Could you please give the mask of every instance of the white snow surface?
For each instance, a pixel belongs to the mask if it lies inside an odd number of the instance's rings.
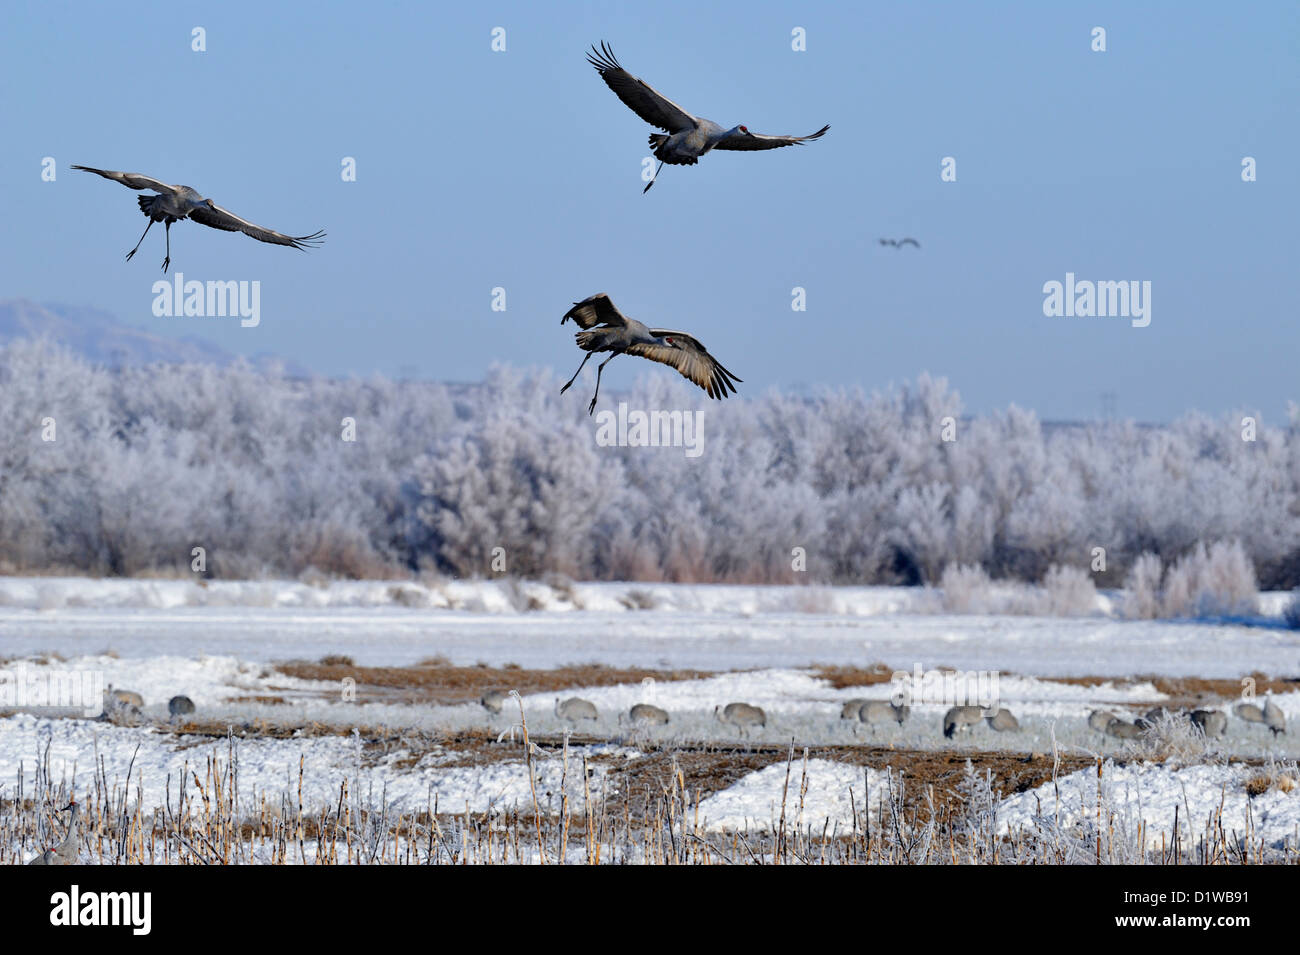
[[[237,758],[239,798],[245,812],[255,813],[261,797],[276,806],[283,796],[296,806],[299,790],[299,762],[302,758],[302,805],[309,812],[338,804],[341,780],[349,777],[351,790],[364,803],[386,801],[394,810],[412,811],[436,805],[441,812],[482,812],[532,806],[531,789],[523,756],[479,766],[442,766],[439,755],[427,756],[410,768],[396,765],[412,755],[405,749],[392,750],[378,765],[364,766],[357,741],[347,736],[318,736],[289,739],[256,738],[228,740],[166,735],[150,727],[120,727],[87,720],[53,719],[21,714],[0,719],[0,798],[11,798],[21,772],[29,788],[48,746],[50,777],[56,785],[63,780],[84,796],[100,766],[110,786],[121,787],[131,770],[130,802],[134,804],[138,787],[145,812],[170,802],[175,809],[179,789],[184,785],[192,798],[200,798],[193,774],[205,781],[209,759],[228,767],[233,752]],[[558,811],[560,786],[565,771],[559,748],[536,758],[538,798],[543,810]],[[627,759],[637,751],[610,745],[570,747],[567,785],[572,811],[582,811],[582,755],[602,755]],[[603,763],[593,763],[589,788],[598,794],[607,770]]]
[[[1207,821],[1221,811],[1222,827],[1228,835],[1243,838],[1248,832],[1273,848],[1300,846],[1300,786],[1287,792],[1275,787],[1253,798],[1246,793],[1246,781],[1260,773],[1260,768],[1237,765],[1196,765],[1174,768],[1160,764],[1134,763],[1121,767],[1108,760],[1103,766],[1101,789],[1103,824],[1123,827],[1135,838],[1140,822],[1144,827],[1144,841],[1148,849],[1160,848],[1162,835],[1167,846],[1175,823],[1175,809],[1183,845],[1190,847],[1205,833]],[[1070,774],[1059,781],[1059,803],[1052,782],[1003,800],[998,811],[999,831],[1032,830],[1044,823],[1069,829],[1095,824],[1098,810],[1098,783],[1096,771],[1091,768]]]
[[[853,831],[854,811],[858,812],[860,829],[864,810],[878,818],[881,800],[887,797],[887,772],[821,759],[776,763],[746,775],[731,786],[701,801],[699,810],[703,828],[712,831],[776,831],[784,814],[786,830],[811,828],[816,834]]]
[[[1253,669],[1279,674],[1300,673],[1300,633],[1283,629],[1274,617],[1249,623],[1125,621],[1109,616],[1110,596],[1099,595],[1097,615],[1083,618],[963,616],[916,612],[932,604],[933,594],[919,588],[575,584],[567,591],[536,582],[452,581],[427,586],[409,582],[344,581],[317,586],[292,581],[266,582],[51,578],[0,578],[0,657],[50,652],[82,657],[111,650],[124,657],[210,654],[260,662],[347,653],[362,665],[407,665],[436,654],[456,663],[548,667],[574,662],[713,670],[883,663],[899,669],[945,666],[1059,676],[1148,674],[1237,678]],[[655,609],[633,610],[626,606],[633,591],[645,595]]]

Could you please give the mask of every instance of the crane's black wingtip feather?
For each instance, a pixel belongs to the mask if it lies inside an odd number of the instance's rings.
[[[610,46],[602,39],[599,51],[593,44],[591,51],[587,56],[588,60],[600,74],[613,70],[622,70],[621,66],[615,57]]]

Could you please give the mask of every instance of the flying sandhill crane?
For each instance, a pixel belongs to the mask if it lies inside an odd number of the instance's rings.
[[[598,367],[596,390],[589,407],[589,414],[594,413],[603,368],[619,354],[626,353],[672,366],[683,376],[705,390],[711,398],[719,400],[736,391],[733,383],[743,381],[719,364],[698,340],[687,334],[667,329],[651,328],[622,314],[605,293],[597,293],[574,305],[562,318],[561,325],[572,318],[582,330],[575,335],[577,345],[587,353],[575,374],[561,389],[561,393],[567,391],[594,352],[612,352]]]
[[[728,703],[725,707],[715,707],[715,717],[721,722],[736,726],[742,735],[747,735],[748,728],[752,726],[766,727],[766,714],[761,708],[742,702]]]
[[[59,812],[71,810],[72,814],[69,821],[67,834],[62,842],[53,849],[47,849],[29,861],[27,865],[71,865],[76,863],[79,851],[79,830],[80,806],[74,799]]]
[[[773,149],[819,139],[829,128],[829,124],[807,136],[774,136],[752,133],[744,124],[727,129],[711,121],[694,116],[621,67],[608,46],[603,41],[599,51],[594,46],[586,58],[621,101],[646,122],[663,130],[666,134],[650,134],[649,142],[659,163],[654,176],[643,190],[643,195],[653,185],[663,164],[694,165],[702,155],[713,149],[744,151]]]
[[[587,720],[594,721],[598,719],[598,711],[594,704],[587,700],[576,697],[572,697],[562,702],[558,697],[555,702],[555,716],[570,722],[576,722],[580,720]]]
[[[152,225],[159,221],[164,222],[167,236],[166,253],[162,268],[165,273],[170,262],[170,224],[186,218],[215,229],[241,232],[260,241],[302,249],[319,246],[325,234],[322,230],[307,236],[293,237],[257,225],[239,217],[202,196],[190,186],[168,184],[141,174],[105,170],[73,164],[70,168],[91,172],[124,185],[133,190],[151,190],[159,194],[138,197],[139,207],[150,221],[137,244],[125,257],[128,261],[133,257]]]
[[[900,240],[896,239],[892,239],[880,238],[879,243],[883,246],[891,246],[896,249],[904,246],[910,244],[919,249],[920,247],[919,242],[913,238],[909,237]]]

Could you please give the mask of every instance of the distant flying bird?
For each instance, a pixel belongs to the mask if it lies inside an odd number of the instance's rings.
[[[587,353],[575,374],[561,389],[561,394],[569,389],[593,352],[613,352],[598,368],[596,390],[589,407],[589,414],[594,413],[603,369],[617,355],[623,353],[642,357],[674,367],[685,377],[706,391],[711,398],[721,399],[736,391],[733,382],[743,382],[718,363],[698,340],[685,333],[659,328],[651,329],[639,321],[624,316],[605,293],[598,293],[574,305],[562,318],[561,325],[572,318],[584,331],[576,332],[576,343]]]
[[[133,190],[152,190],[159,195],[137,197],[140,208],[150,221],[136,245],[125,257],[128,261],[133,257],[152,225],[160,220],[165,223],[167,236],[166,257],[161,268],[166,272],[170,261],[170,225],[179,220],[188,218],[203,225],[225,231],[238,231],[263,242],[303,249],[319,246],[326,233],[320,231],[308,236],[294,237],[264,228],[241,218],[203,197],[191,187],[183,185],[171,185],[141,174],[111,171],[73,164],[70,168],[91,172],[124,185]]]
[[[809,136],[774,136],[752,133],[744,124],[726,129],[711,121],[694,116],[621,67],[608,46],[603,41],[599,51],[593,46],[587,58],[604,81],[626,106],[648,123],[666,131],[668,135],[650,134],[649,141],[659,162],[655,175],[643,190],[643,195],[653,185],[663,164],[694,165],[702,155],[713,149],[744,151],[772,149],[818,139],[830,128],[828,124]]]
[[[920,247],[919,242],[913,238],[908,237],[901,240],[880,238],[879,243],[883,246],[891,246],[895,248],[899,248],[910,243],[919,249]]]

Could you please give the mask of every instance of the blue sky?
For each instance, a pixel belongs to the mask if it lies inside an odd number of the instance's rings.
[[[1276,423],[1299,392],[1296,287],[1300,4],[560,3],[504,4],[8,4],[0,51],[4,232],[0,245],[0,297],[95,306],[157,333],[206,336],[232,352],[274,352],[326,374],[404,373],[445,380],[478,380],[493,362],[552,367],[565,379],[582,359],[560,317],[572,301],[603,290],[633,317],[694,332],[756,395],[770,388],[879,387],[927,372],[948,377],[976,413],[1016,403],[1049,418],[1093,418],[1113,391],[1120,416],[1162,421],[1188,410],[1256,409]],[[164,246],[156,227],[131,263],[122,259],[146,225],[128,189],[67,168],[72,163],[135,171],[186,184],[251,220],[294,235],[327,229],[324,248],[304,254],[181,222],[173,228],[172,269],[191,279],[260,280],[263,321],[252,330],[231,319],[154,319],[150,309]],[[625,67],[700,116],[765,132],[805,134],[831,123],[821,142],[773,152],[709,154],[695,167],[667,167],[649,195],[640,192],[648,126],[620,103],[583,59],[587,46],[608,39]],[[1081,279],[1151,281],[1152,324],[1139,330],[1120,318],[1045,318],[1042,285],[1071,271]],[[627,363],[607,386],[670,370]],[[880,248],[882,237],[916,236],[922,250]],[[1259,181],[1241,182],[1241,157],[1256,157]],[[956,157],[957,182],[939,181],[943,156]],[[1092,27],[1107,29],[1107,53],[1090,51]],[[357,158],[357,182],[341,181],[342,157]],[[790,310],[792,287],[807,289],[807,312]],[[57,182],[40,180],[44,156],[58,161]],[[491,311],[491,289],[506,288],[507,311]],[[190,50],[193,27],[206,29],[206,53]],[[506,28],[506,52],[491,51],[491,30]],[[807,51],[791,51],[792,28],[806,29]]]

